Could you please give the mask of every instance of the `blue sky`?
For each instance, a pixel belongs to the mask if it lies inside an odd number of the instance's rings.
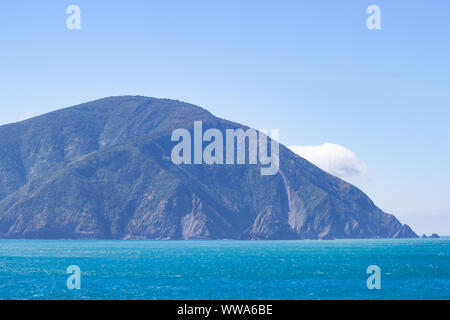
[[[0,124],[16,121],[53,110],[106,96],[132,94],[178,99],[205,107],[216,115],[258,128],[280,128],[281,143],[292,146],[318,146],[327,143],[344,147],[365,166],[364,174],[345,177],[366,192],[384,211],[393,213],[418,232],[450,234],[450,144],[449,140],[450,100],[450,2],[446,1],[250,1],[19,1],[0,3]],[[66,8],[73,3],[81,8],[81,30],[68,30]],[[366,8],[373,3],[381,8],[381,30],[368,30]]]

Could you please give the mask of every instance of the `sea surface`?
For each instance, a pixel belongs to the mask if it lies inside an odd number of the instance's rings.
[[[450,299],[450,238],[435,239],[393,240],[280,241],[46,241],[0,240],[0,299],[218,299]],[[371,264],[381,268],[381,289],[368,289],[366,283],[369,276],[366,271]],[[67,267],[75,265],[81,269],[80,289],[69,290],[67,286]]]

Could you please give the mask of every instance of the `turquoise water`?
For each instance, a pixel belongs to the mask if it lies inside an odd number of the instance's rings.
[[[391,240],[286,241],[32,241],[0,240],[0,299],[450,299],[450,238],[443,239]],[[369,265],[378,265],[381,269],[381,290],[368,290],[366,284],[367,277],[366,270]],[[66,283],[68,276],[65,271],[69,265],[78,265],[81,270],[81,290],[68,290]]]

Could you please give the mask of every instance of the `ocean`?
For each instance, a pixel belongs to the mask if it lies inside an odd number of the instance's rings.
[[[0,240],[0,299],[222,299],[431,299],[450,299],[450,237],[440,239],[297,241],[82,241]],[[369,289],[367,283],[369,266],[379,266],[380,289]],[[77,266],[81,274],[77,280],[81,289],[68,289],[68,266]]]

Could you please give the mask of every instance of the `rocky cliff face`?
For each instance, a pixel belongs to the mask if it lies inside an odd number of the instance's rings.
[[[402,225],[394,216],[383,212],[363,193],[353,186],[321,170],[281,145],[279,174],[271,176],[260,176],[260,165],[174,165],[169,155],[174,144],[169,138],[175,128],[192,128],[194,120],[201,120],[206,128],[247,128],[238,124],[217,118],[202,108],[176,101],[139,97],[111,97],[54,112],[21,122],[0,127],[0,238],[79,239],[322,239],[345,238],[405,238],[418,236],[406,225]]]

